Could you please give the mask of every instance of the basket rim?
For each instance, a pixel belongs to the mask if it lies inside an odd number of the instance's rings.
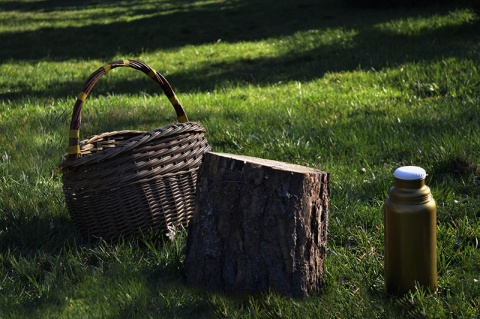
[[[175,123],[157,128],[149,131],[126,130],[106,132],[94,135],[80,142],[80,144],[87,143],[100,137],[112,136],[121,133],[138,133],[138,135],[130,138],[123,144],[113,148],[109,148],[95,154],[85,155],[71,160],[67,154],[64,155],[60,164],[61,168],[75,167],[87,164],[91,164],[115,157],[125,152],[129,151],[153,140],[180,134],[194,132],[206,132],[205,127],[199,123],[195,122],[184,122],[182,123]]]

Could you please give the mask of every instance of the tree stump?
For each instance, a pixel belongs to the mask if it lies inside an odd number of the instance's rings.
[[[256,294],[271,291],[283,295],[297,297],[306,296],[320,288],[324,278],[324,261],[327,249],[327,233],[330,192],[329,181],[329,174],[323,171],[293,164],[238,155],[215,153],[206,153],[198,175],[195,212],[189,226],[185,262],[185,272],[188,284],[211,290],[243,294]]]

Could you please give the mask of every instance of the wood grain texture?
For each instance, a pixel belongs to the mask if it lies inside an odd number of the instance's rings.
[[[321,170],[280,162],[230,154],[206,153],[203,164],[199,172],[194,216],[189,226],[185,265],[187,283],[209,289],[238,293],[259,293],[271,291],[284,295],[300,297],[318,290],[323,282],[324,274],[323,262],[326,256],[329,203],[329,174]]]

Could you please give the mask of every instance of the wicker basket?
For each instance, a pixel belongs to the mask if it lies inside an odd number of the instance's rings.
[[[205,129],[199,123],[189,122],[183,109],[166,79],[158,72],[141,62],[133,60],[122,60],[106,64],[93,73],[87,80],[76,101],[71,120],[69,135],[69,151],[61,164],[63,175],[63,191],[71,217],[77,229],[83,234],[114,241],[121,237],[127,236],[150,229],[165,229],[186,224],[192,216],[194,208],[197,174],[204,152],[211,150],[204,135]],[[104,133],[81,141],[79,131],[82,107],[86,98],[99,78],[110,70],[117,67],[130,67],[146,74],[159,84],[175,109],[179,123],[158,128],[148,132],[127,130]]]

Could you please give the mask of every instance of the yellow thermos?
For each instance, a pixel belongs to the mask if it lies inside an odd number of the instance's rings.
[[[423,168],[415,166],[403,166],[394,171],[394,185],[390,190],[384,206],[384,238],[385,252],[384,261],[386,290],[390,295],[400,296],[410,291],[414,291],[416,285],[434,293],[437,288],[437,259],[436,236],[436,205],[429,188],[425,183],[426,172]]]

